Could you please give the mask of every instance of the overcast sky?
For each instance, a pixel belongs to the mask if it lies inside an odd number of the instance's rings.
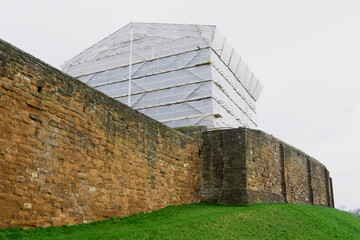
[[[360,0],[340,0],[336,1],[326,0],[261,0],[208,1],[185,0],[178,1],[164,0],[136,0],[118,1],[64,0],[60,1],[38,0],[0,0],[0,38],[60,69],[60,65],[82,51],[130,22],[138,21],[145,22],[191,23],[216,25],[242,57],[265,87],[258,103],[258,128],[304,151],[326,165],[333,179],[336,207],[349,209],[360,208],[360,163],[359,159],[360,141]]]

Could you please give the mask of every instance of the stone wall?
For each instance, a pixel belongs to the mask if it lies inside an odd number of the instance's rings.
[[[246,174],[247,170],[245,161],[244,161],[246,153],[244,133],[245,129],[232,129],[226,130],[203,132],[203,144],[200,167],[200,193],[202,201],[215,202],[225,204],[242,204],[247,203],[246,191]]]
[[[149,211],[171,205],[206,201],[227,204],[246,204],[254,202],[287,202],[334,206],[331,179],[325,166],[299,150],[261,131],[242,128],[207,132],[201,127],[174,130],[130,108],[10,45],[0,40],[0,228],[20,226],[27,227],[73,224]]]
[[[203,147],[201,165],[200,163],[201,189],[200,196],[203,201],[215,202],[225,204],[246,204],[254,202],[284,202],[320,205],[334,207],[331,178],[326,167],[311,157],[297,149],[277,139],[270,135],[258,130],[240,128],[238,129],[212,131],[203,133]]]
[[[14,47],[0,40],[0,228],[19,226],[44,226],[80,223],[107,218],[113,216],[124,216],[138,212],[149,211],[171,205],[199,202],[198,186],[200,141],[178,132],[112,99]]]

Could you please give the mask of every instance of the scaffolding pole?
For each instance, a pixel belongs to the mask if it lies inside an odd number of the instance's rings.
[[[133,27],[131,24],[130,29],[130,43],[129,60],[129,73],[128,77],[129,81],[128,92],[128,105],[130,108],[131,100],[131,82],[132,66],[132,49],[133,33]]]

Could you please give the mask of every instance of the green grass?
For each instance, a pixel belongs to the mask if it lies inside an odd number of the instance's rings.
[[[41,228],[24,230],[20,228],[0,230],[0,239],[49,239],[53,240],[60,239],[207,239],[328,239],[360,239],[360,219],[349,213],[325,207],[291,204],[274,204],[264,203],[247,206],[225,206],[201,203],[201,204],[186,205],[169,207],[146,214],[142,213],[123,218],[113,218],[109,220],[71,226]]]

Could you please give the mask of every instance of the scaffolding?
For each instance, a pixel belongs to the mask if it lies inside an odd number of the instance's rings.
[[[206,126],[210,129],[215,128],[235,128],[241,126],[256,128],[256,102],[264,88],[233,48],[215,26],[205,25],[175,24],[131,23],[81,53],[68,61],[62,67],[63,71],[77,78],[87,84],[147,115],[171,127],[190,126]]]

